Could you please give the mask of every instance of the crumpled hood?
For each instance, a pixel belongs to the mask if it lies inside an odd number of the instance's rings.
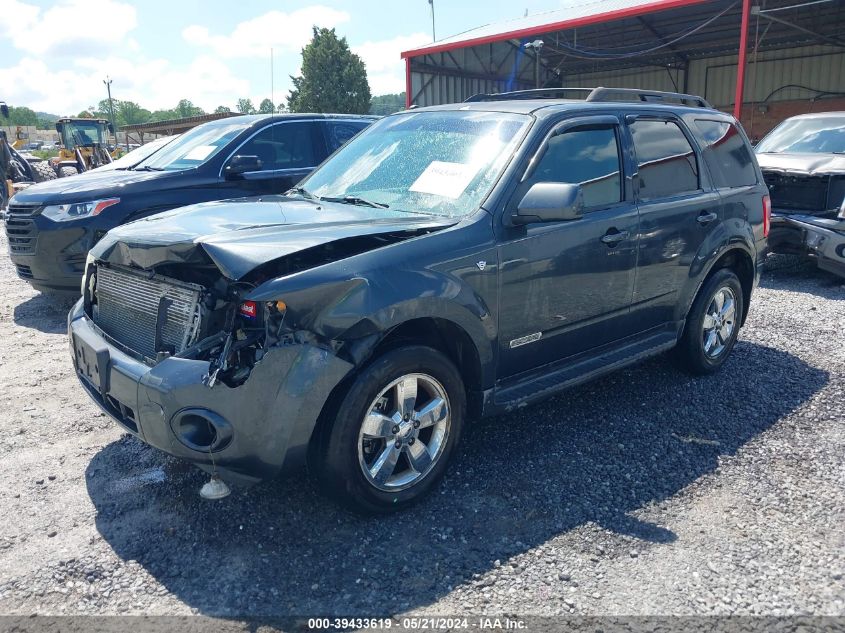
[[[184,263],[206,264],[211,260],[228,279],[238,280],[262,264],[317,246],[352,237],[447,227],[457,223],[456,219],[408,215],[390,211],[337,204],[318,203],[280,196],[246,198],[197,204],[153,216],[115,228],[99,241],[91,252],[98,260],[149,269],[161,264]]]
[[[179,176],[180,172],[107,170],[103,171],[93,170],[69,177],[56,179],[36,184],[16,195],[16,202],[23,204],[58,204],[72,202],[80,202],[111,197],[118,197],[132,191],[134,185],[152,180],[165,180]]]
[[[845,174],[845,155],[833,154],[800,154],[778,153],[760,153],[756,156],[762,171],[797,173],[813,175]]]

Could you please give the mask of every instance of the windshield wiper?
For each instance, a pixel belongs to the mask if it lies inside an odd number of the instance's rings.
[[[389,208],[389,205],[372,201],[353,195],[346,195],[348,196],[332,197],[320,197],[319,199],[326,202],[330,202],[355,205],[383,209]]]
[[[307,199],[312,200],[317,200],[318,198],[313,194],[306,190],[305,188],[297,186],[290,189],[285,193],[287,194],[294,193],[299,195]]]
[[[139,171],[164,171],[164,168],[160,167],[145,166],[141,167],[136,166],[132,170]]]

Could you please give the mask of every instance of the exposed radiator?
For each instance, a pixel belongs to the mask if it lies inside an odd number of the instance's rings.
[[[96,273],[96,308],[93,315],[95,323],[108,335],[131,350],[155,360],[158,351],[180,352],[194,342],[198,327],[198,309],[201,287],[157,276],[153,277],[127,270],[98,267]]]

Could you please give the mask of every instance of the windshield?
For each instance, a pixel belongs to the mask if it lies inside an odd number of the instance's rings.
[[[103,143],[103,133],[105,125],[95,120],[84,120],[82,121],[70,121],[61,123],[61,130],[62,142],[67,149],[71,149],[77,146],[90,146]]]
[[[128,169],[138,164],[178,137],[174,135],[153,140],[129,152],[120,158],[112,162],[97,168],[98,171]]]
[[[168,170],[181,170],[195,167],[209,160],[244,130],[248,128],[250,124],[246,122],[240,122],[236,119],[221,123],[217,122],[204,124],[196,127],[183,134],[174,142],[169,144],[138,165],[135,169]]]
[[[765,137],[758,145],[756,149],[756,153],[845,153],[845,116],[814,118],[797,118],[784,121]]]
[[[421,213],[458,218],[477,209],[501,172],[531,120],[528,115],[467,111],[404,113],[382,119],[353,139],[300,185],[314,196],[348,201],[360,200],[401,212]]]

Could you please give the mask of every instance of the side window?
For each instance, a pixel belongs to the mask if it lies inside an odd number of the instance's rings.
[[[535,170],[527,181],[521,185],[520,196],[527,192],[531,185],[540,182],[552,182],[581,184],[585,206],[596,208],[606,207],[621,201],[621,175],[619,145],[614,127],[589,127],[573,129],[550,138],[547,148]]]
[[[347,122],[330,122],[327,123],[327,140],[329,153],[333,152],[343,145],[368,125],[364,122],[357,123]]]
[[[263,163],[262,170],[272,170],[314,167],[318,162],[315,155],[314,142],[312,132],[314,123],[308,122],[291,122],[277,124],[269,126],[258,133],[238,149],[237,153],[241,155],[256,155]]]
[[[629,126],[631,131],[638,164],[639,182],[639,194],[641,199],[651,199],[671,197],[699,190],[699,177],[695,152],[680,128],[676,123],[670,121],[644,120],[633,121]]]
[[[742,136],[734,125],[724,121],[706,120],[696,120],[695,125],[705,145],[703,157],[718,187],[739,187],[757,184],[757,176],[750,150]]]

